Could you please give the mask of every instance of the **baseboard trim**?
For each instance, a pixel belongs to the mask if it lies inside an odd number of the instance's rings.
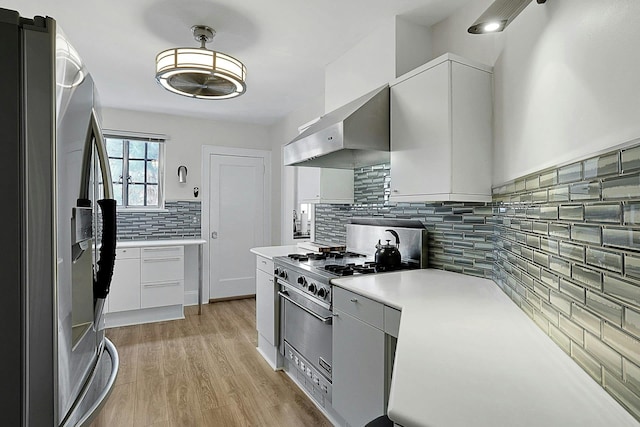
[[[197,305],[198,303],[198,291],[196,290],[194,291],[189,291],[185,292],[184,301],[185,301],[184,305],[187,306]],[[205,302],[203,301],[203,303],[207,303]]]
[[[105,327],[109,328],[156,322],[173,320],[184,319],[183,305],[178,305],[150,308],[128,311],[107,313],[104,315]]]
[[[209,303],[213,303],[218,302],[235,300],[244,299],[255,298],[255,294],[249,294],[247,295],[242,295],[227,297],[211,299],[210,297],[209,302]]]

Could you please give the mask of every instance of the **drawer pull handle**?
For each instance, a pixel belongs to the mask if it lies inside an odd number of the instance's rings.
[[[358,302],[357,298],[351,298],[350,301],[354,303],[357,303]]]
[[[173,247],[164,247],[160,248],[143,248],[142,250],[146,252],[150,252],[167,251],[176,251],[180,249],[181,248]]]
[[[175,261],[179,261],[183,259],[179,257],[173,257],[171,258],[161,258],[145,259],[142,261],[147,262],[156,262]]]
[[[157,288],[162,287],[179,286],[181,282],[172,282],[168,283],[147,284],[142,285],[146,288]]]
[[[266,266],[267,262],[263,260],[262,262],[261,260],[262,264],[265,264]]]

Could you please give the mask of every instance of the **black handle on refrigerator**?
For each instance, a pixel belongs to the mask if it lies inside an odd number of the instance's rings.
[[[99,252],[99,259],[97,263],[98,268],[94,280],[93,288],[94,292],[94,298],[106,298],[109,292],[112,277],[114,268],[116,252],[116,236],[117,232],[116,219],[116,201],[113,199],[102,199],[97,202],[101,209],[102,213],[102,227],[101,246]]]

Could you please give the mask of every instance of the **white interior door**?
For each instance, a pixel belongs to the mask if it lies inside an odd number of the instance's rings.
[[[265,202],[264,198],[265,160],[261,157],[253,157],[211,154],[209,158],[210,163],[209,226],[209,249],[210,299],[216,299],[255,294],[255,256],[249,252],[250,248],[265,245],[264,220]]]

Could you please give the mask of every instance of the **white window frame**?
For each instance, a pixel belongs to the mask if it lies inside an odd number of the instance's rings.
[[[164,187],[165,181],[165,143],[167,139],[164,135],[139,133],[109,130],[103,130],[105,139],[118,139],[128,143],[123,145],[123,168],[122,185],[123,183],[122,196],[123,204],[117,206],[117,210],[130,211],[156,211],[165,209]],[[158,143],[158,205],[144,206],[140,206],[136,205],[132,206],[125,204],[127,197],[125,193],[128,183],[126,185],[124,177],[128,168],[128,149],[130,141],[150,143]],[[119,182],[118,177],[112,176],[113,183]]]

